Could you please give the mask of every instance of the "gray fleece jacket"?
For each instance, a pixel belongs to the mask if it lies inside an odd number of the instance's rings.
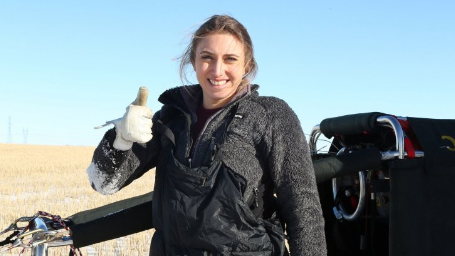
[[[154,115],[154,123],[159,120],[166,119],[170,128],[174,132],[176,146],[174,154],[179,161],[195,167],[208,164],[213,156],[212,151],[214,147],[218,147],[224,163],[247,180],[247,186],[244,196],[245,202],[253,202],[259,188],[261,211],[254,214],[258,217],[268,217],[268,208],[276,208],[281,219],[285,221],[291,255],[327,255],[324,231],[324,222],[308,146],[296,114],[292,110],[284,101],[273,97],[260,97],[257,92],[258,85],[247,86],[233,98],[231,102],[224,107],[208,120],[197,140],[193,142],[190,135],[191,126],[196,120],[196,109],[203,96],[200,85],[172,88],[158,98],[164,107]],[[152,131],[154,138],[146,144],[135,143],[130,151],[118,151],[112,147],[115,136],[115,130],[108,131],[95,151],[92,163],[87,171],[93,188],[103,194],[111,194],[121,189],[158,164],[160,147],[160,136],[154,125]],[[267,198],[275,193],[276,201],[272,203]]]

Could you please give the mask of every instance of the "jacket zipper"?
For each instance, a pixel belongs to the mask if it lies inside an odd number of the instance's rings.
[[[258,195],[259,191],[257,187],[255,187],[253,188],[254,198],[254,204],[255,208],[258,208],[259,206],[258,199]]]

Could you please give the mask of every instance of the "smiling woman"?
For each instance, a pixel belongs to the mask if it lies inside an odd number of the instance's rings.
[[[236,38],[229,34],[212,34],[200,40],[196,52],[196,57],[193,65],[196,72],[197,79],[203,90],[203,107],[207,109],[212,109],[222,107],[233,97],[239,86],[246,72],[245,61],[245,56],[243,46]]]
[[[227,87],[231,87],[230,92],[223,96],[224,100],[215,98],[214,105],[209,104],[210,99],[207,99],[208,95],[203,99],[203,106],[208,109],[216,108],[225,105],[230,98],[239,87],[242,88],[248,84],[256,76],[258,67],[254,55],[253,44],[247,29],[238,21],[228,16],[220,15],[208,22],[204,23],[194,34],[192,40],[181,58],[180,71],[181,80],[187,82],[185,71],[186,66],[191,65],[195,71],[199,84],[203,87],[207,84],[207,89],[214,85]],[[211,90],[203,90],[204,95]],[[228,85],[224,86],[225,82],[230,82]],[[222,97],[223,95],[217,96]]]
[[[230,16],[216,15],[208,19],[195,33],[190,44],[181,59],[181,79],[185,78],[184,69],[191,64],[196,73],[199,84],[178,87],[166,91],[159,98],[163,106],[153,117],[153,125],[150,121],[150,111],[146,106],[134,103],[128,107],[124,117],[114,121],[115,128],[108,131],[95,151],[91,165],[87,170],[92,187],[97,191],[104,194],[115,193],[156,166],[156,176],[152,204],[152,215],[148,221],[155,230],[150,252],[152,256],[169,255],[288,255],[282,223],[286,224],[291,255],[326,255],[324,222],[308,146],[296,114],[282,99],[259,96],[258,86],[250,83],[257,71],[251,39],[243,25]],[[73,227],[74,243],[78,244],[77,237],[82,237]],[[145,141],[138,138],[149,138],[150,130],[154,137]]]

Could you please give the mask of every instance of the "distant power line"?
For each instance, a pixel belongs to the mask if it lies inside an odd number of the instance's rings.
[[[28,133],[28,129],[25,129],[24,127],[23,132],[24,142],[22,143],[27,144]]]
[[[12,143],[12,129],[11,116],[9,116],[8,129],[8,134],[7,143]]]

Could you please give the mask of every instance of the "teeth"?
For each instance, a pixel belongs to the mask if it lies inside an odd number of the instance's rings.
[[[220,86],[224,85],[227,81],[226,80],[218,81],[217,81],[210,79],[210,81],[213,85]]]

